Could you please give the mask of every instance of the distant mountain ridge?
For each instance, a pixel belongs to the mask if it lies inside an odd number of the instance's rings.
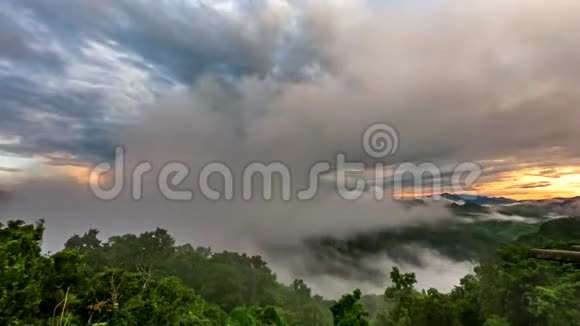
[[[466,203],[481,205],[498,205],[521,204],[570,204],[580,202],[580,196],[573,197],[569,198],[562,197],[533,200],[517,200],[505,197],[494,197],[474,195],[464,194],[458,194],[445,193],[438,195],[450,201],[458,202],[462,201]]]
[[[451,201],[458,202],[462,201],[466,203],[474,204],[479,205],[500,205],[513,204],[519,202],[510,198],[500,197],[491,197],[474,195],[460,194],[456,194],[444,193],[440,195],[440,196]]]

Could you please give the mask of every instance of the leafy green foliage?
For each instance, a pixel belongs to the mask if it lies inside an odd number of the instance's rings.
[[[563,219],[544,223],[537,234],[522,236],[518,241],[503,246],[494,254],[483,258],[474,275],[468,275],[462,279],[460,285],[448,294],[444,294],[432,289],[420,292],[414,289],[415,278],[413,274],[402,273],[395,267],[391,273],[391,284],[385,292],[385,299],[394,305],[376,318],[375,325],[544,325],[580,325],[580,268],[578,264],[548,261],[530,258],[528,252],[530,248],[568,249],[580,239],[576,235],[580,228],[577,219]]]
[[[0,325],[115,325],[293,325],[330,325],[331,319],[326,303],[321,297],[315,296],[303,281],[297,281],[291,286],[281,285],[261,257],[229,252],[214,253],[208,248],[194,248],[189,245],[176,246],[173,238],[163,228],[137,235],[115,236],[104,242],[99,239],[97,230],[90,230],[82,236],[75,235],[65,242],[65,249],[51,256],[42,255],[40,246],[44,229],[43,224],[27,225],[19,220],[0,227]]]
[[[0,293],[0,323],[5,325],[14,324],[32,324],[35,316],[40,314],[40,308],[43,298],[43,286],[45,278],[44,271],[50,268],[50,261],[41,255],[40,244],[44,227],[42,222],[35,225],[26,225],[21,221],[11,221],[5,226],[0,224],[0,283],[2,287]]]
[[[393,268],[390,274],[390,283],[382,296],[363,296],[360,290],[344,295],[336,302],[331,303],[314,294],[303,280],[295,280],[290,286],[282,285],[261,257],[229,252],[214,253],[207,247],[177,246],[166,230],[158,229],[138,235],[113,236],[107,241],[100,241],[97,230],[90,230],[82,236],[75,235],[66,242],[65,249],[53,255],[43,255],[40,248],[44,228],[43,221],[30,225],[20,221],[12,221],[0,226],[0,325],[36,325],[57,326],[80,325],[109,326],[152,325],[183,326],[195,325],[214,326],[289,326],[309,325],[366,326],[396,325],[407,326],[435,325],[540,326],[580,325],[580,264],[547,261],[531,258],[528,254],[529,248],[569,249],[580,242],[580,220],[576,218],[550,221],[540,226],[537,233],[525,235],[482,258],[473,275],[466,275],[450,293],[442,293],[434,289],[417,290],[415,275]]]
[[[357,289],[351,294],[346,294],[335,304],[330,309],[333,315],[335,326],[364,326],[369,325],[368,314],[364,309],[363,305],[359,302],[362,295],[361,291]]]

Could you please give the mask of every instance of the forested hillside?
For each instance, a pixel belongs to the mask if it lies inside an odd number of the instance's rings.
[[[209,248],[176,245],[172,236],[162,229],[135,235],[114,236],[104,242],[98,238],[98,230],[90,230],[82,235],[76,235],[66,241],[64,250],[46,256],[40,251],[44,227],[43,222],[32,225],[19,221],[11,221],[0,227],[0,325],[230,325],[234,326],[273,325],[517,325],[580,325],[580,265],[572,263],[554,262],[530,258],[528,252],[529,248],[552,248],[569,249],[579,243],[580,217],[550,221],[542,225],[537,233],[525,236],[482,258],[473,275],[466,275],[451,293],[441,293],[434,289],[420,290],[415,287],[416,275],[394,268],[390,273],[390,280],[385,280],[385,295],[365,295],[356,289],[335,301],[327,300],[313,293],[303,281],[297,280],[290,285],[281,284],[262,258],[231,252],[214,252]]]

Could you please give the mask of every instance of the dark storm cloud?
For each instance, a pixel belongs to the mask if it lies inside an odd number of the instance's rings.
[[[52,70],[62,68],[63,62],[57,53],[43,44],[45,35],[43,30],[35,30],[35,26],[30,26],[31,22],[24,16],[24,12],[16,9],[7,2],[0,5],[0,59],[8,59],[21,64],[33,64],[37,70]]]
[[[217,9],[211,2],[195,1],[106,0],[95,2],[71,0],[13,1],[12,5],[26,8],[34,17],[45,24],[59,36],[73,42],[81,43],[87,39],[104,39],[116,41],[127,51],[139,54],[148,62],[162,67],[185,83],[191,83],[202,73],[222,73],[234,75],[258,74],[263,76],[271,73],[276,68],[296,74],[305,66],[318,62],[316,44],[316,30],[304,39],[301,34],[308,25],[307,18],[290,17],[289,12],[272,1],[239,1],[234,12],[230,13]],[[291,19],[302,20],[303,24],[290,28]]]
[[[249,75],[266,76],[276,74],[277,78],[296,79],[308,78],[308,70],[321,64],[320,52],[316,44],[322,35],[314,29],[304,38],[310,23],[307,16],[290,15],[285,3],[272,1],[241,1],[232,13],[216,8],[212,2],[121,0],[86,1],[67,0],[9,0],[0,5],[0,59],[5,59],[8,65],[0,67],[0,107],[3,117],[0,127],[1,132],[22,135],[23,144],[4,149],[19,153],[63,151],[90,159],[112,152],[110,139],[115,137],[116,122],[108,115],[111,108],[133,106],[139,107],[144,101],[140,96],[129,98],[134,103],[125,103],[119,99],[132,84],[123,81],[125,73],[122,68],[135,70],[148,76],[137,82],[149,92],[148,96],[155,96],[177,85],[187,86],[204,74],[211,73],[233,78]],[[119,80],[120,94],[115,100],[108,97],[107,81],[95,81],[93,76],[103,74]],[[90,53],[107,46],[108,55],[118,56],[114,66],[102,59],[103,53]],[[41,125],[43,119],[37,113],[59,116],[60,120]],[[58,137],[53,139],[54,134],[75,133],[68,145]],[[47,88],[52,83],[67,83],[66,87]],[[81,124],[80,131],[72,131],[69,124]],[[85,75],[75,76],[88,66],[90,70]]]
[[[70,91],[65,93],[44,89],[42,83],[22,77],[0,77],[0,103],[1,109],[0,134],[20,135],[21,141],[16,144],[0,145],[0,149],[17,154],[29,156],[35,154],[41,155],[53,152],[68,152],[89,159],[97,159],[102,158],[104,153],[110,153],[113,143],[111,135],[113,131],[108,128],[110,124],[103,123],[104,116],[103,107],[99,105],[100,98],[94,93],[83,91]],[[70,127],[76,125],[75,129]]]
[[[175,82],[188,84],[209,73],[234,78],[249,76],[268,77],[300,83],[314,91],[311,78],[331,77],[344,94],[350,94],[348,100],[341,100],[324,85],[319,89],[328,99],[321,102],[313,97],[305,106],[332,106],[337,112],[343,103],[355,107],[370,120],[385,120],[399,128],[402,140],[398,161],[445,160],[456,157],[479,160],[537,148],[559,147],[578,153],[573,134],[579,117],[576,72],[580,70],[578,50],[566,36],[574,26],[566,5],[558,2],[549,9],[562,19],[529,20],[544,8],[534,0],[519,16],[520,4],[478,5],[478,11],[468,11],[452,0],[448,10],[427,22],[411,15],[399,17],[382,12],[373,15],[360,5],[320,6],[278,1],[239,1],[234,11],[219,9],[208,2],[186,1],[105,0],[97,2],[62,0],[9,0],[2,8],[9,19],[3,20],[2,39],[13,46],[6,47],[9,59],[21,53],[19,61],[11,60],[13,67],[5,68],[0,83],[9,84],[4,93],[2,108],[8,119],[18,114],[10,111],[23,109],[47,111],[90,126],[102,123],[101,131],[112,130],[106,113],[108,108],[127,105],[123,103],[111,103],[102,84],[64,73],[53,77],[69,81],[77,77],[88,86],[83,91],[64,89],[47,97],[43,88],[44,80],[34,83],[19,80],[20,85],[10,85],[15,70],[27,71],[19,78],[32,78],[27,64],[43,62],[37,55],[39,41],[46,41],[46,55],[55,56],[69,71],[74,61],[99,66],[109,71],[120,68],[95,61],[84,52],[91,43],[107,44],[114,53],[128,55],[121,63],[148,74],[141,82],[153,92],[162,84],[168,86]],[[86,140],[86,151],[94,151],[94,141]],[[28,120],[16,118],[12,122],[20,125]],[[357,159],[362,156],[354,150],[351,158]],[[48,139],[46,145],[59,143]],[[542,31],[531,35],[533,28]],[[497,7],[504,11],[496,16]]]

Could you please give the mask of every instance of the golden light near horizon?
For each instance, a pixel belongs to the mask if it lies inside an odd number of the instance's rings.
[[[527,168],[508,172],[498,175],[497,179],[477,185],[478,192],[493,196],[500,196],[507,197],[519,200],[532,200],[562,197],[571,197],[580,196],[580,166],[565,166],[559,167]]]
[[[50,168],[51,172],[57,175],[65,176],[73,179],[80,184],[86,184],[94,182],[94,180],[90,180],[89,175],[90,177],[90,168],[85,166],[56,166]]]
[[[517,200],[536,200],[558,198],[568,198],[580,196],[580,166],[573,165],[563,166],[553,166],[535,167],[528,164],[522,164],[520,168],[512,171],[493,174],[481,178],[472,185],[466,186],[459,193],[450,186],[443,185],[434,188],[429,182],[419,189],[413,189],[412,185],[404,188],[402,192],[396,194],[393,189],[387,190],[393,196],[410,199],[426,197],[443,193],[451,193],[497,197],[506,197]],[[490,160],[485,163],[505,164],[509,160]],[[383,176],[393,177],[393,169],[385,169]],[[367,170],[366,174],[372,181],[373,170]]]
[[[518,200],[535,200],[561,197],[566,198],[580,196],[580,166],[570,165],[557,167],[523,167],[517,170],[494,174],[477,182],[469,189],[461,192],[465,194],[512,198]],[[80,185],[97,184],[108,184],[111,175],[106,173],[98,178],[91,175],[91,167],[90,163],[66,164],[60,165],[50,164],[50,160],[39,157],[35,158],[27,160],[25,164],[18,164],[22,171],[14,172],[5,171],[0,174],[0,179],[4,185],[16,184],[25,180],[39,177],[53,179],[65,179],[72,180]],[[395,194],[392,189],[385,191],[391,195],[403,198],[423,197],[437,194],[430,188],[419,194],[409,189],[404,189],[404,193]],[[453,193],[452,189],[442,187],[440,192],[448,192]],[[392,176],[392,171],[388,170],[384,172],[385,177]],[[367,175],[371,171],[366,171]]]
[[[90,164],[86,163],[70,164],[51,164],[51,159],[39,156],[27,157],[10,157],[0,156],[0,181],[4,188],[9,188],[13,185],[37,179],[63,179],[72,180],[79,184],[86,184],[95,182],[95,180],[90,180]],[[52,158],[58,157],[55,154]]]

